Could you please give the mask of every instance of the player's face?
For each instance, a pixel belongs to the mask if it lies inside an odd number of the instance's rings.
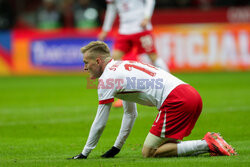
[[[95,79],[100,77],[101,75],[101,69],[100,64],[99,66],[96,59],[94,59],[90,58],[87,54],[85,55],[83,60],[85,64],[84,66],[84,70],[88,72],[90,76],[90,79]]]

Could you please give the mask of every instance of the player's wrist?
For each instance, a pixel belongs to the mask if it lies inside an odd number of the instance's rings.
[[[111,149],[115,151],[113,152],[115,152],[119,153],[121,149],[115,146],[114,147],[113,145]]]
[[[100,33],[104,34],[108,34],[108,31],[106,30],[102,30],[102,32]]]

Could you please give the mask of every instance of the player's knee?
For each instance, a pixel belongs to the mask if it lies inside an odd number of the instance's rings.
[[[143,158],[144,157],[154,157],[154,155],[156,151],[159,147],[165,140],[164,138],[159,138],[161,137],[156,136],[149,132],[145,140],[144,145],[142,151]]]
[[[142,156],[145,158],[153,157],[156,150],[151,148],[148,148],[144,146],[142,150]]]
[[[146,152],[143,148],[142,150],[142,155],[144,158],[148,158],[149,156],[148,152]]]

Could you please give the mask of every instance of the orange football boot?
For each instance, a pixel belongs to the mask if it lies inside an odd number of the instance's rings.
[[[210,155],[213,156],[217,156],[224,155],[229,156],[238,155],[234,148],[225,141],[219,133],[209,132],[204,136],[203,140],[204,139],[207,143],[210,151]]]
[[[122,100],[121,99],[117,99],[113,104],[113,107],[117,108],[122,107],[123,107]]]

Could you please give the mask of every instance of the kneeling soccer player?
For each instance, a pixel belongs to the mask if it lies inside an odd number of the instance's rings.
[[[105,43],[100,41],[96,41],[90,43],[82,48],[81,51],[84,55],[85,70],[89,73],[91,79],[99,78],[98,87],[98,92],[99,104],[96,116],[91,128],[87,142],[83,150],[80,154],[73,157],[72,159],[86,159],[91,150],[95,148],[107,122],[112,102],[113,102],[115,97],[123,100],[124,115],[123,116],[121,128],[113,147],[101,156],[106,158],[113,157],[119,153],[133,126],[137,115],[136,103],[151,106],[155,106],[159,111],[150,131],[146,137],[142,151],[143,157],[162,157],[196,155],[209,152],[212,156],[221,155],[236,155],[234,149],[217,133],[207,133],[202,140],[198,140],[177,142],[190,134],[202,110],[202,101],[200,95],[194,88],[167,72],[151,65],[130,61],[115,61],[111,59],[110,53],[109,49]]]

